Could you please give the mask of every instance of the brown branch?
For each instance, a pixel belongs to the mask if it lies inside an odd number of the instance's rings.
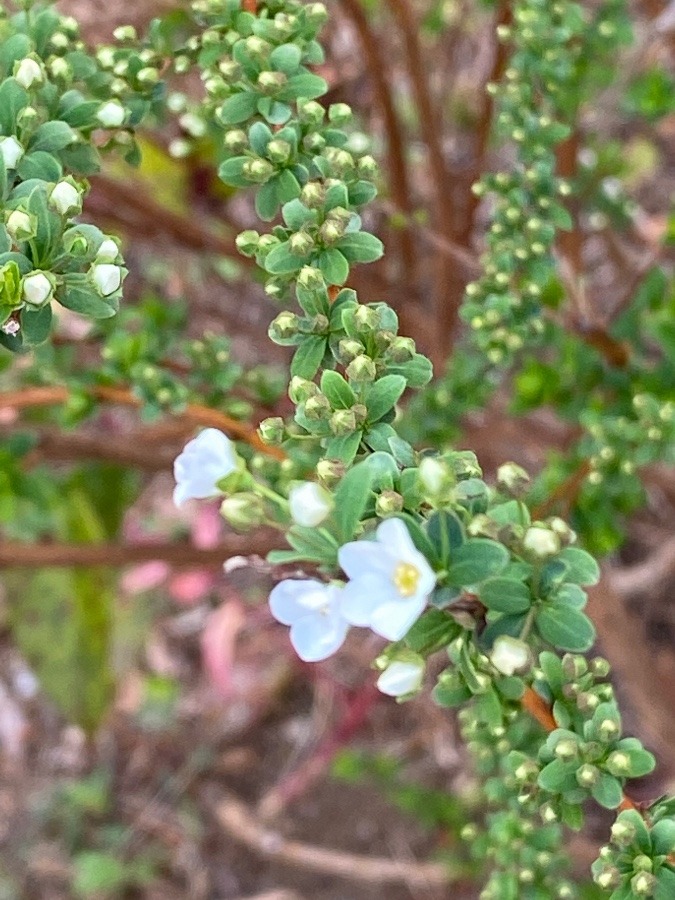
[[[245,423],[240,422],[221,412],[199,404],[189,404],[181,415],[182,419],[195,424],[217,428],[247,443],[258,451],[279,459],[284,459],[285,455],[281,449],[264,444],[255,430]],[[38,406],[60,405],[69,399],[70,391],[64,386],[26,388],[0,393],[0,409],[25,409]],[[97,400],[137,408],[142,407],[142,402],[127,388],[111,386],[94,386],[88,392]]]
[[[589,461],[583,461],[571,475],[555,488],[548,498],[533,509],[534,518],[541,518],[552,513],[560,502],[567,512],[575,501],[578,493],[591,468]]]
[[[87,566],[107,566],[116,567],[151,561],[165,561],[176,567],[207,567],[220,569],[228,558],[253,551],[264,553],[279,546],[280,540],[276,532],[258,531],[255,536],[230,534],[224,542],[212,548],[204,549],[182,541],[167,541],[143,544],[103,543],[91,544],[41,543],[31,544],[19,541],[0,541],[0,569],[21,568]]]
[[[389,189],[396,206],[400,208],[406,215],[412,214],[414,208],[411,193],[411,189],[406,160],[405,141],[393,100],[387,66],[378,40],[371,30],[360,0],[341,0],[342,5],[355,29],[366,59],[377,103],[381,111],[386,138],[387,154],[387,165],[389,176]],[[401,269],[405,281],[412,283],[416,265],[415,252],[408,232],[403,230],[400,234]]]
[[[459,874],[453,872],[448,864],[409,862],[357,855],[302,843],[288,839],[278,832],[267,827],[258,820],[252,810],[233,796],[229,795],[215,806],[214,813],[219,823],[229,837],[263,856],[294,867],[352,881],[374,884],[404,884],[411,888],[438,888],[457,881]]]

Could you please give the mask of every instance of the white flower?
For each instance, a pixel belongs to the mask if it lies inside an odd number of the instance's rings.
[[[539,558],[544,558],[556,555],[560,550],[560,541],[558,535],[553,531],[546,527],[534,525],[526,530],[523,540],[523,547],[535,556]]]
[[[174,475],[177,483],[173,496],[175,506],[180,506],[188,499],[201,499],[211,497],[221,493],[216,483],[237,469],[237,458],[234,446],[228,437],[217,429],[207,428],[187,444],[174,463]]]
[[[96,264],[92,266],[91,273],[92,280],[98,292],[103,296],[108,296],[118,290],[121,284],[122,276],[120,267],[110,264]]]
[[[0,153],[7,169],[14,169],[24,154],[24,148],[14,135],[8,137],[0,137]]]
[[[276,585],[269,596],[269,603],[272,614],[276,620],[290,627],[290,640],[299,657],[306,662],[314,662],[326,659],[338,650],[345,640],[349,627],[348,623],[341,613],[340,598],[344,589],[336,585],[328,585],[313,579],[300,580],[285,580]]]
[[[290,515],[296,524],[307,527],[315,527],[325,520],[332,508],[332,499],[329,493],[314,482],[304,482],[291,488],[289,495],[289,503]]]
[[[119,254],[119,249],[114,240],[110,238],[106,238],[99,247],[96,253],[96,261],[103,263],[113,263],[117,258]]]
[[[15,73],[14,78],[21,86],[27,90],[36,84],[40,84],[44,81],[42,69],[39,64],[33,59],[27,57],[20,62]]]
[[[425,668],[422,658],[414,660],[395,660],[383,671],[377,681],[377,686],[380,691],[389,696],[398,697],[407,695],[416,692],[421,686]]]
[[[24,301],[30,305],[39,306],[43,305],[49,298],[53,289],[52,283],[44,273],[40,272],[34,272],[24,277],[22,284],[22,296]]]
[[[507,635],[499,635],[495,641],[490,656],[490,660],[493,666],[504,675],[511,676],[516,672],[527,667],[531,659],[528,645],[523,641]]]
[[[119,101],[112,100],[103,104],[99,109],[96,115],[98,122],[105,128],[118,128],[124,123],[126,116],[126,110]]]
[[[67,181],[61,181],[56,184],[51,193],[49,200],[50,204],[59,214],[64,216],[76,212],[80,212],[82,207],[82,200],[79,192],[74,185]]]
[[[406,526],[400,519],[392,518],[378,525],[375,541],[366,540],[347,543],[340,549],[338,554],[340,565],[350,579],[343,592],[342,611],[349,624],[369,627],[376,633],[389,640],[399,640],[404,636],[423,611],[436,582],[436,576],[425,557],[415,547]]]

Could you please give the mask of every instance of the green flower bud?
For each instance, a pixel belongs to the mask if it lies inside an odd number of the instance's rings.
[[[36,217],[18,209],[10,212],[6,220],[5,225],[7,231],[11,238],[16,242],[20,242],[29,240],[35,236],[37,232],[37,221]]]
[[[357,327],[364,332],[374,332],[379,328],[381,316],[378,310],[369,306],[361,305],[355,310],[354,317]]]
[[[578,756],[579,748],[577,742],[570,738],[566,739],[561,739],[556,745],[554,751],[556,757],[564,761],[569,761],[576,758]]]
[[[319,230],[319,236],[324,245],[330,246],[340,239],[344,235],[345,229],[344,225],[336,219],[328,219],[321,227]]]
[[[451,471],[445,462],[437,457],[431,456],[425,456],[420,460],[418,473],[419,481],[425,496],[431,499],[438,499],[446,493],[452,485],[454,481]]]
[[[562,666],[565,677],[571,681],[582,677],[588,671],[588,664],[584,657],[577,655],[566,653],[562,659]]]
[[[284,140],[278,139],[273,139],[268,143],[266,152],[269,159],[276,164],[284,164],[288,162],[292,154],[292,148],[291,144]]]
[[[246,38],[245,45],[246,51],[251,58],[257,61],[262,61],[268,57],[271,51],[271,46],[268,42],[257,36],[253,35]]]
[[[620,751],[615,751],[610,754],[605,763],[605,767],[609,773],[617,777],[626,777],[630,775],[631,765],[630,757],[627,753]]]
[[[319,125],[323,120],[325,114],[325,110],[323,106],[315,100],[311,100],[304,103],[298,107],[298,113],[300,121],[304,124]]]
[[[283,72],[275,71],[262,71],[257,78],[257,84],[262,93],[269,95],[273,95],[286,85],[288,78]]]
[[[581,787],[590,788],[594,786],[599,780],[601,775],[600,771],[596,766],[586,763],[579,767],[575,774],[577,782]]]
[[[275,247],[281,242],[274,234],[264,234],[259,238],[256,254],[262,259]]]
[[[371,180],[377,177],[379,170],[378,164],[372,155],[364,155],[358,160],[357,169],[359,176],[367,180]]]
[[[325,199],[325,190],[322,182],[310,181],[301,189],[300,200],[304,205],[311,209],[319,208],[323,203]]]
[[[307,21],[315,27],[319,27],[325,23],[328,19],[328,14],[326,6],[322,3],[316,2],[308,4],[305,8],[305,14]]]
[[[265,444],[278,446],[283,442],[286,430],[283,418],[279,417],[270,417],[261,421],[258,430],[261,439]]]
[[[237,235],[235,241],[236,247],[241,254],[247,257],[254,256],[259,246],[260,240],[260,236],[258,232],[253,230],[246,230]]]
[[[338,360],[341,364],[346,366],[359,356],[365,353],[365,347],[361,342],[355,339],[346,338],[339,341],[337,351]]]
[[[652,897],[658,885],[658,880],[656,876],[650,872],[640,872],[631,879],[630,885],[634,895],[640,897]]]
[[[631,822],[623,820],[620,816],[611,827],[611,838],[613,843],[622,848],[627,847],[632,843],[636,836],[636,831],[635,827]]]
[[[318,481],[326,488],[332,491],[337,485],[346,473],[346,468],[343,463],[335,460],[323,459],[317,463],[316,470]]]
[[[113,30],[113,35],[114,39],[119,42],[129,42],[137,40],[137,33],[135,28],[131,25],[127,25],[125,26],[120,26]]]
[[[311,397],[319,394],[319,388],[314,382],[297,376],[293,376],[290,381],[288,393],[293,403],[297,404],[305,402]]]
[[[374,361],[369,357],[365,355],[359,355],[347,366],[346,373],[350,380],[357,383],[369,383],[375,380],[377,372]]]
[[[600,679],[605,678],[609,675],[611,668],[609,662],[605,659],[601,657],[596,657],[590,661],[590,670],[594,677]]]
[[[319,133],[314,132],[307,135],[303,138],[303,147],[308,153],[318,154],[326,147],[326,139]]]
[[[285,341],[294,337],[298,334],[299,322],[298,316],[288,311],[284,311],[277,316],[272,322],[269,327],[269,335],[273,341]]]
[[[240,492],[227,497],[221,504],[220,513],[232,528],[241,532],[246,532],[258,526],[264,522],[265,518],[264,504],[261,498],[253,492]]]
[[[304,266],[300,271],[297,278],[297,283],[306,290],[319,290],[325,288],[325,280],[320,270],[313,266]]]
[[[350,105],[343,103],[334,103],[329,106],[328,113],[328,117],[330,122],[338,126],[342,125],[350,121],[352,117],[352,111]]]
[[[231,83],[239,80],[241,76],[242,72],[241,66],[234,59],[227,58],[218,63],[218,70],[226,81]],[[260,39],[256,37],[255,41],[260,41]],[[261,43],[265,44],[266,42],[262,41]]]
[[[224,145],[227,150],[234,154],[239,154],[248,148],[249,144],[248,137],[245,131],[241,129],[230,129],[224,136]]]
[[[275,168],[273,164],[267,160],[257,158],[246,160],[242,168],[242,173],[245,178],[250,181],[261,184],[267,182],[275,172]]]
[[[549,529],[543,526],[534,525],[526,530],[522,543],[523,549],[531,556],[537,559],[545,559],[549,557],[554,556],[560,551],[560,542],[558,536]]]
[[[618,869],[614,867],[607,867],[594,877],[595,883],[601,888],[606,891],[609,891],[619,887],[621,883],[621,875]]]
[[[327,420],[331,414],[332,410],[329,402],[326,396],[319,392],[315,395],[308,398],[304,405],[304,412],[307,419],[315,421]]]
[[[382,518],[394,515],[403,509],[403,498],[398,492],[391,491],[384,491],[377,496],[375,508],[376,515]]]
[[[48,67],[50,75],[56,80],[61,80],[68,82],[72,79],[73,73],[72,68],[66,60],[60,57],[56,57],[49,62]]]
[[[558,814],[551,802],[543,803],[539,810],[540,816],[545,824],[551,824],[557,822],[559,818]]]
[[[565,547],[575,543],[577,539],[577,535],[561,517],[552,517],[547,520],[547,523],[551,529],[560,539],[561,546]]]
[[[315,243],[311,235],[304,231],[300,231],[291,235],[289,239],[289,249],[292,254],[299,257],[306,257],[315,248]]]
[[[352,434],[357,428],[356,417],[353,409],[342,409],[334,411],[329,421],[331,432],[337,436],[343,436]]]
[[[522,497],[527,490],[530,480],[528,473],[520,466],[512,462],[508,462],[500,466],[497,471],[497,486],[500,491],[512,497],[517,498]]]
[[[412,360],[416,352],[416,347],[415,342],[412,338],[396,336],[392,338],[388,346],[387,357],[391,362],[398,364],[402,364]]]

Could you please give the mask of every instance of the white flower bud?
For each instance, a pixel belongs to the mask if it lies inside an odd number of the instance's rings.
[[[289,495],[289,508],[291,517],[296,524],[305,527],[315,527],[325,520],[332,508],[332,499],[329,493],[314,482],[304,482],[291,488]]]
[[[424,660],[420,657],[412,657],[408,659],[393,660],[377,679],[377,686],[380,691],[388,696],[399,697],[415,693],[421,686],[425,669]]]
[[[97,112],[96,117],[99,123],[105,128],[117,128],[123,125],[126,117],[126,111],[120,102],[114,100],[110,100],[102,105]]]
[[[33,218],[28,214],[21,210],[14,210],[8,216],[5,227],[7,231],[14,241],[22,241],[27,240],[35,235],[35,226]]]
[[[557,534],[548,528],[534,525],[526,530],[523,542],[523,547],[535,556],[539,558],[544,558],[556,555],[560,550],[560,540]]]
[[[104,297],[109,296],[120,288],[122,277],[121,268],[112,264],[95,264],[90,270],[93,283],[100,295]]]
[[[0,137],[0,153],[7,169],[15,169],[25,152],[20,142],[13,136],[7,137]]]
[[[51,193],[49,199],[50,204],[59,215],[65,216],[74,213],[79,213],[82,208],[82,201],[80,193],[75,186],[68,181],[61,181],[56,184]]]
[[[439,496],[450,483],[450,474],[446,465],[435,457],[427,456],[420,461],[419,468],[419,475],[420,481],[424,489],[430,496],[435,497]]]
[[[25,57],[17,66],[14,76],[15,80],[24,88],[28,90],[35,85],[40,85],[44,79],[42,69],[38,62],[30,57]]]
[[[499,635],[495,641],[490,656],[490,660],[493,666],[504,675],[511,676],[517,671],[524,669],[530,662],[530,653],[528,645],[523,641],[507,635]]]
[[[99,247],[96,253],[96,259],[98,263],[113,263],[118,258],[120,250],[114,240],[110,238],[106,238]]]
[[[34,306],[41,306],[50,298],[53,291],[53,285],[49,278],[44,273],[36,271],[25,276],[22,283],[22,296],[25,303]]]

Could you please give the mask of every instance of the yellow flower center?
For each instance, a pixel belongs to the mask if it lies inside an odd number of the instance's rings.
[[[394,571],[393,578],[394,583],[399,593],[404,597],[409,597],[415,594],[420,578],[420,572],[415,566],[409,563],[400,563]]]

